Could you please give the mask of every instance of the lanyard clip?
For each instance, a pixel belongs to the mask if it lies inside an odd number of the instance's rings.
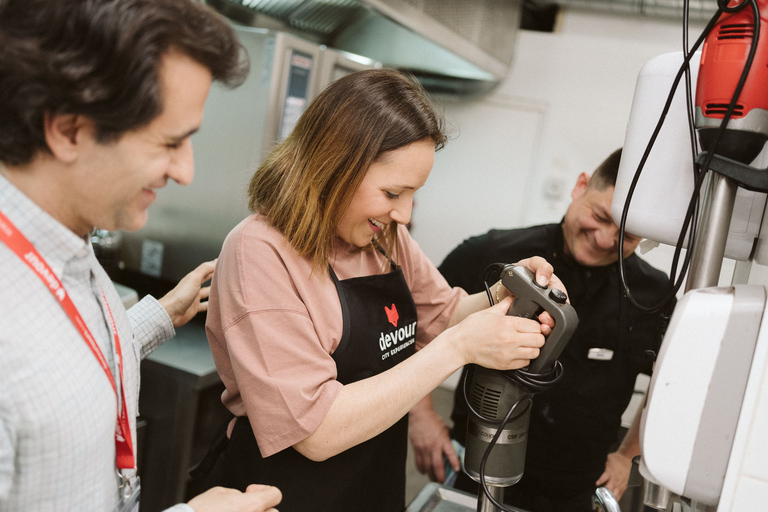
[[[138,479],[136,469],[118,469],[116,472],[120,482],[118,486],[120,496],[124,499],[130,498],[134,487]]]

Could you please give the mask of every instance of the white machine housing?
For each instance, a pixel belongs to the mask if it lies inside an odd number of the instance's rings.
[[[736,199],[724,257],[748,262],[743,279],[752,284],[691,290],[679,300],[660,350],[642,416],[640,436],[642,458],[641,473],[647,479],[691,500],[691,504],[719,512],[768,510],[768,316],[765,312],[768,280],[768,232],[760,232],[765,206],[765,195],[740,189]],[[691,144],[687,121],[684,88],[680,87],[634,192],[626,224],[627,232],[675,246],[693,188]],[[648,62],[639,73],[612,208],[612,217],[619,223],[632,179],[653,132],[682,59],[681,52],[662,55]],[[751,165],[758,168],[768,167],[768,152],[765,148]],[[691,61],[692,84],[696,84],[699,56]],[[752,251],[758,238],[757,251]]]
[[[663,126],[646,163],[632,197],[626,223],[627,232],[645,238],[674,246],[677,242],[694,185],[691,143],[687,119],[684,80],[681,80]],[[639,72],[612,204],[612,215],[616,223],[620,223],[629,188],[664,106],[675,76],[683,61],[682,51],[659,55],[648,61]],[[737,196],[725,251],[725,257],[742,261],[749,260],[759,230],[766,201],[766,194],[739,189]],[[698,52],[690,62],[692,91],[694,98],[700,58]],[[761,168],[768,166],[768,151],[765,147],[752,165]]]
[[[716,510],[758,510],[767,503],[768,493],[768,390],[766,384],[768,365],[768,315],[764,315],[767,290],[761,285],[740,285],[733,287],[707,288],[689,291],[678,303],[660,350],[649,389],[648,404],[643,412],[640,432],[643,476],[678,494],[706,505],[720,505]]]

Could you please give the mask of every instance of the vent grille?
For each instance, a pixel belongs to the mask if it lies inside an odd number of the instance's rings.
[[[474,39],[476,32],[475,24],[476,14],[483,6],[478,6],[474,3],[451,0],[425,0],[421,8],[424,14],[425,14],[468,40]],[[412,5],[414,2],[406,2]]]
[[[705,105],[704,111],[704,115],[708,117],[724,117],[729,105],[726,103],[709,103]],[[732,118],[739,118],[744,116],[744,109],[743,105],[737,104],[734,108]]]
[[[348,24],[351,20],[361,15],[365,9],[357,0],[241,0],[227,0],[231,3],[240,3],[244,6],[254,11],[278,20],[296,28],[319,35],[329,35]]]
[[[290,24],[298,28],[322,34],[331,34],[343,27],[351,20],[362,14],[364,9],[359,5],[357,1],[343,0],[331,1],[321,2],[307,2],[301,7],[292,13],[288,20]]]
[[[476,0],[469,2],[462,0],[383,0],[387,4],[396,8],[404,4],[420,10],[422,14],[447,28],[461,38],[476,45],[491,56],[506,64],[511,63],[514,53],[514,43],[520,16],[519,3],[508,0]]]
[[[717,38],[719,40],[751,40],[754,36],[754,27],[750,24],[728,24],[720,27]]]
[[[555,0],[555,4],[584,8],[595,11],[610,12],[623,12],[631,14],[639,14],[643,16],[649,16],[667,18],[678,20],[682,19],[685,4],[684,0]],[[689,19],[694,20],[707,21],[714,15],[718,8],[718,0],[688,0]]]
[[[520,27],[521,10],[510,8],[508,0],[498,1],[486,1],[485,8],[480,14],[479,33],[476,41],[482,49],[505,63],[511,63],[514,58],[516,30],[511,30],[510,27]]]
[[[271,0],[242,0],[242,5],[272,17],[279,18],[285,17],[304,3],[304,0],[281,0],[277,1]]]
[[[484,416],[495,418],[497,418],[499,405],[501,396],[501,390],[489,388],[475,383],[472,387],[472,393],[470,398],[473,408],[479,412]]]

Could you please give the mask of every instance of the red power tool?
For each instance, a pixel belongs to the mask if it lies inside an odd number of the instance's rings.
[[[762,149],[768,137],[768,36],[766,22],[768,15],[768,0],[757,0],[760,17],[756,49],[750,71],[733,109],[732,115],[717,147],[712,148],[719,127],[728,109],[748,58],[753,41],[756,36],[753,9],[749,0],[731,1],[728,5],[728,10],[742,6],[737,12],[724,12],[703,45],[696,92],[696,126],[703,149],[745,164],[751,163]]]

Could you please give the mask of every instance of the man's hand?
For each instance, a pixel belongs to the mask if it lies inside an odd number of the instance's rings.
[[[443,455],[445,456],[455,471],[460,471],[460,461],[451,443],[448,428],[443,419],[435,412],[429,394],[409,412],[409,437],[413,447],[416,466],[420,473],[427,475],[431,481],[443,483],[446,477]]]
[[[640,455],[640,449],[639,434],[642,410],[644,410],[647,394],[642,403],[637,409],[632,422],[619,447],[615,452],[608,454],[604,473],[600,477],[595,484],[598,486],[604,486],[612,492],[617,501],[621,498],[627,487],[632,467],[632,461],[634,456]]]
[[[562,291],[567,295],[567,291],[561,280],[555,275],[553,267],[542,257],[535,256],[533,257],[524,259],[517,262],[516,265],[524,266],[529,270],[534,273],[537,283],[542,286],[547,286],[551,288],[556,288]],[[537,318],[542,325],[542,332],[545,336],[550,334],[554,326],[554,321],[549,313],[545,311]],[[497,290],[497,296],[500,300],[507,296],[514,296],[499,282]],[[567,299],[568,303],[571,300]]]
[[[595,484],[599,487],[603,486],[609,489],[613,494],[617,501],[621,498],[627,487],[632,463],[632,457],[629,457],[617,451],[612,453],[608,454],[604,473],[600,477]]]
[[[179,327],[185,324],[201,311],[207,311],[208,306],[207,299],[210,293],[210,286],[201,286],[212,278],[216,260],[201,264],[188,274],[170,291],[158,301],[166,311],[172,320],[174,327]]]
[[[234,489],[215,487],[201,494],[189,501],[188,505],[198,512],[278,512],[274,507],[281,502],[282,494],[278,488],[266,485],[253,484],[247,487],[245,494]]]

